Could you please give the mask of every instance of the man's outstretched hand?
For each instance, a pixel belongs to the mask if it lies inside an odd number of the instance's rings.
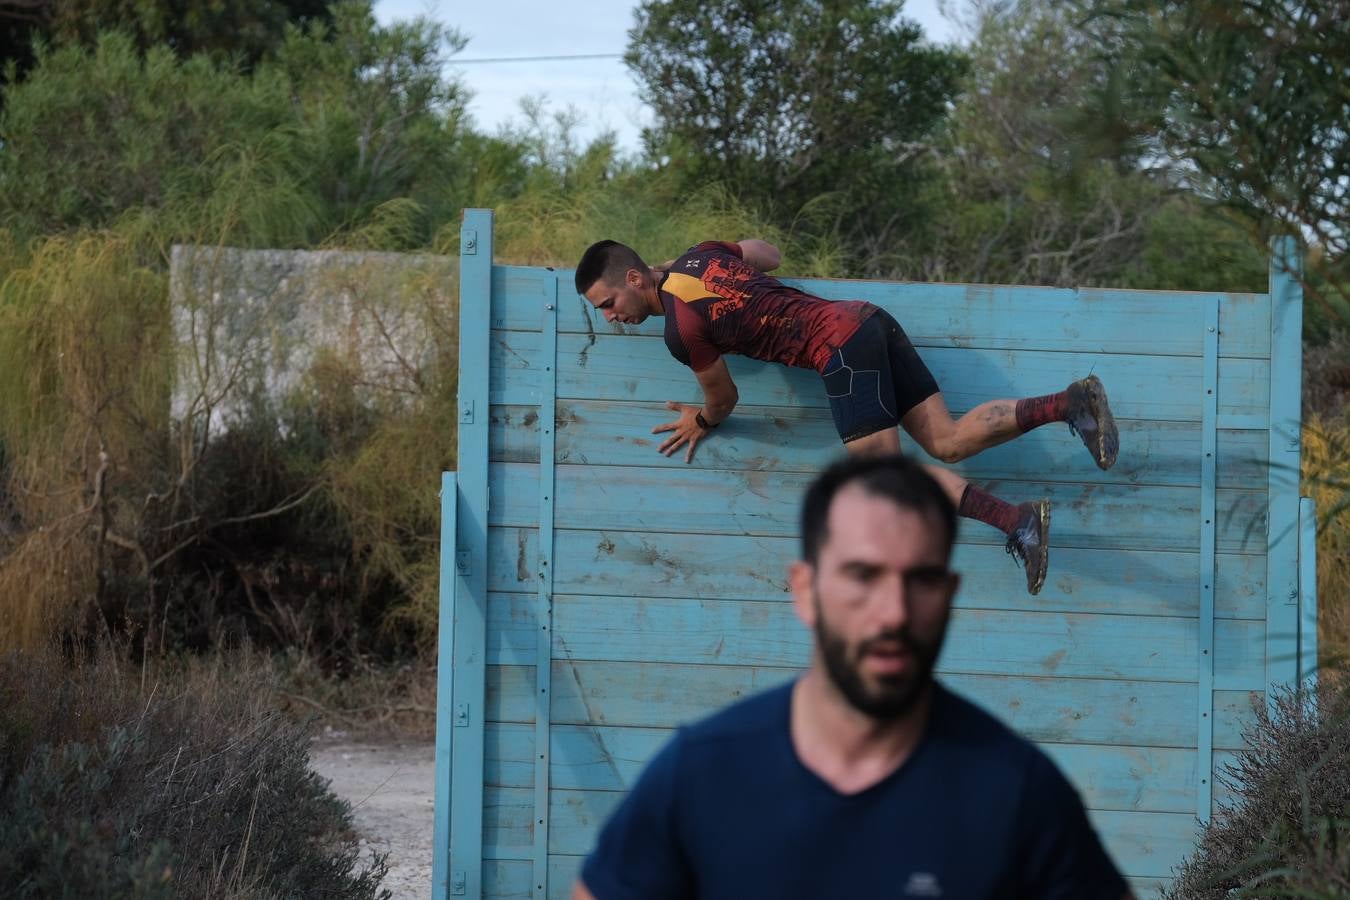
[[[691,463],[696,445],[709,432],[698,424],[697,418],[702,406],[682,404],[672,401],[666,401],[667,409],[680,412],[679,419],[654,427],[651,433],[675,432],[658,447],[659,451],[668,457],[687,443],[685,458],[686,463]]]

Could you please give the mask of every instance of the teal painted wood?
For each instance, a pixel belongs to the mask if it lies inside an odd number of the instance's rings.
[[[459,379],[458,474],[460,505],[458,510],[456,548],[457,576],[454,611],[452,769],[450,832],[449,894],[480,897],[483,836],[483,742],[485,715],[487,620],[486,591],[487,556],[489,407],[487,385],[482,378]],[[491,212],[486,210],[465,211],[461,233],[459,329],[461,371],[484,371],[487,365],[491,299],[490,290],[493,241]]]
[[[1202,423],[1117,419],[1122,444],[1132,451],[1107,473],[1095,468],[1081,442],[1064,426],[1043,427],[951,467],[969,479],[978,481],[1031,480],[1101,484],[1155,484],[1199,487],[1200,471],[1195,463],[1202,451]],[[699,446],[699,467],[785,472],[817,472],[842,453],[829,410],[741,406],[716,435]],[[657,451],[660,441],[650,432],[653,426],[670,419],[664,404],[567,400],[557,402],[557,462],[668,469],[688,467],[681,456],[667,457]],[[1265,484],[1268,439],[1263,430],[1221,430],[1218,434],[1218,486],[1245,487]],[[536,406],[492,406],[493,462],[538,462],[540,415]],[[924,457],[924,452],[905,435],[905,451]]]
[[[1197,780],[1195,755],[1188,749],[1073,743],[1043,743],[1039,744],[1077,785],[1086,803],[1094,809],[1188,813],[1193,811]],[[560,725],[552,729],[550,751],[555,763],[550,774],[550,787],[566,790],[594,790],[625,791],[632,788],[644,766],[675,732],[669,729]],[[530,724],[490,723],[486,737],[486,784],[491,787],[532,787],[536,736]]]
[[[664,597],[718,596],[738,600],[788,600],[787,567],[797,556],[798,540],[787,537],[721,536],[712,547],[702,535],[628,531],[558,530],[555,535],[554,591],[564,594]],[[1007,584],[1015,564],[998,544],[958,544],[952,563],[963,575],[955,607],[1053,612],[1094,612],[1126,615],[1199,616],[1199,600],[1193,578],[1199,567],[1199,553],[1178,551],[1133,551],[1055,548],[1053,571],[1041,593],[1033,597]],[[1263,619],[1265,614],[1264,554],[1217,554],[1217,617]],[[493,527],[489,534],[489,591],[527,592],[534,581],[528,561],[537,556],[535,528]]]
[[[547,277],[543,282],[541,309],[542,335],[538,364],[543,370],[538,416],[542,423],[538,426],[539,472],[538,590],[535,601],[535,621],[532,631],[535,641],[536,687],[534,785],[535,794],[534,895],[539,900],[547,896],[550,768],[550,719],[553,628],[553,598],[555,494],[554,471],[555,450],[554,425],[556,417],[557,280]]]
[[[796,533],[797,503],[811,479],[808,474],[733,470],[707,470],[692,466],[655,472],[643,469],[559,464],[556,474],[558,528],[589,528],[719,535],[792,536]],[[1034,497],[1048,497],[1054,505],[1054,547],[1138,550],[1199,550],[1199,495],[1194,489],[1157,486],[1088,485],[1029,482],[992,484],[992,489],[1013,502]],[[1218,551],[1228,553],[1258,552],[1264,542],[1265,492],[1222,490],[1217,491]],[[490,491],[492,526],[533,526],[538,468],[527,464],[501,464],[493,467]],[[962,542],[1003,545],[1005,539],[997,530],[969,520],[962,523]]]
[[[572,660],[642,661],[697,665],[734,665],[805,666],[812,641],[788,603],[700,598],[590,597],[555,594],[553,609],[554,653]],[[1132,680],[1195,681],[1198,676],[1198,621],[1190,618],[963,609],[954,612],[939,671],[1017,676],[1111,677]],[[1264,671],[1262,620],[1215,620],[1214,685],[1225,690],[1261,690]],[[534,659],[533,597],[522,594],[489,594],[488,664],[530,664]]]
[[[1212,769],[1241,745],[1240,732],[1270,682],[1268,615],[1283,575],[1268,565],[1273,504],[1271,408],[1281,394],[1277,297],[802,281],[823,296],[871,298],[897,313],[959,413],[988,398],[1049,392],[1091,368],[1109,387],[1122,431],[1122,462],[1101,474],[1063,428],[1046,428],[969,461],[960,470],[1011,499],[1048,495],[1056,505],[1051,576],[1040,597],[1026,597],[994,531],[970,524],[954,558],[965,577],[943,666],[943,679],[1046,747],[1080,788],[1121,867],[1139,884],[1161,884],[1194,835],[1194,817],[1223,801]],[[796,504],[811,474],[840,452],[818,377],[732,357],[742,399],[736,414],[690,465],[657,455],[650,426],[667,419],[662,402],[698,398],[693,376],[667,356],[655,318],[637,329],[607,324],[572,289],[570,272],[499,266],[490,271],[488,524],[486,666],[485,847],[480,877],[487,896],[538,896],[542,866],[546,896],[565,896],[604,812],[673,727],[795,675],[810,646],[786,603],[785,567],[795,556]],[[540,568],[551,549],[548,664],[544,663]],[[556,319],[542,318],[540,283],[556,292]],[[463,378],[482,380],[482,368],[465,368]]]
[[[1212,802],[1213,725],[1212,720],[1213,693],[1216,681],[1215,600],[1216,548],[1217,433],[1219,332],[1219,309],[1216,301],[1208,306],[1205,317],[1202,452],[1198,457],[1201,476],[1200,505],[1200,563],[1197,575],[1200,610],[1198,629],[1197,741],[1196,764],[1200,771],[1195,796],[1196,817],[1204,824],[1210,821]]]
[[[455,557],[458,495],[456,473],[446,471],[442,476],[440,493],[441,507],[439,570],[439,603],[436,712],[432,868],[432,900],[446,900],[448,890],[450,835],[450,812],[452,767],[454,623],[456,574]]]
[[[986,400],[1061,391],[1072,379],[1096,371],[1111,392],[1113,409],[1120,418],[1201,422],[1202,373],[1199,358],[1081,353],[1046,354],[1023,350],[920,348],[923,358],[937,380],[951,409],[970,409]],[[673,399],[691,400],[697,396],[697,383],[688,370],[671,358],[661,338],[641,336],[559,335],[558,386],[560,399],[663,402]],[[729,355],[726,360],[746,406],[828,407],[819,376],[812,372]],[[536,404],[540,374],[532,366],[540,336],[535,332],[493,331],[491,360],[492,404]],[[1264,416],[1269,402],[1270,366],[1265,359],[1220,359],[1219,415]]]
[[[1298,569],[1301,425],[1302,313],[1302,256],[1296,239],[1280,238],[1273,243],[1270,271],[1271,320],[1269,493],[1269,512],[1267,518],[1268,597],[1266,647],[1266,683],[1293,686],[1298,679],[1299,578]]]
[[[833,299],[867,299],[893,311],[917,346],[956,347],[1199,356],[1203,352],[1199,341],[1205,305],[1218,301],[1227,357],[1269,358],[1268,295],[1260,294],[1142,291],[1099,289],[1059,289],[1046,287],[877,282],[787,278],[785,282]],[[493,292],[502,301],[493,317],[493,328],[521,331],[538,330],[532,289],[527,285],[536,269],[498,267],[494,272]],[[636,327],[608,323],[574,291],[572,270],[559,270],[560,331],[571,334],[641,334],[660,336],[662,325],[656,318]]]
[[[1095,827],[1109,846],[1121,868],[1135,876],[1167,877],[1193,845],[1198,830],[1193,814],[1105,810],[1090,810],[1089,815]],[[551,792],[551,812],[550,851],[555,854],[582,855],[590,851],[594,833],[622,799],[624,793],[617,791],[577,791],[556,789]],[[490,859],[520,859],[522,851],[531,847],[530,818],[533,800],[531,790],[508,788],[488,788],[485,792],[485,854]]]
[[[485,860],[483,864],[485,896],[494,900],[528,900],[533,897],[531,882],[531,864],[525,861],[507,860]],[[552,900],[570,900],[572,886],[578,875],[584,858],[580,856],[552,855],[549,861],[549,886],[548,897]]]
[[[1315,687],[1318,673],[1317,608],[1317,591],[1316,538],[1317,528],[1315,502],[1311,498],[1303,497],[1300,502],[1300,552],[1299,556],[1300,606],[1299,645],[1299,689],[1307,690]]]
[[[1001,675],[944,674],[944,683],[977,702],[1023,734],[1036,741],[1194,748],[1195,683],[1117,680],[1097,678],[1032,677],[1011,679]],[[630,727],[673,728],[747,695],[788,681],[800,671],[794,668],[759,666],[724,666],[554,660],[554,702],[551,712],[554,725],[598,724]],[[534,670],[532,666],[488,666],[489,722],[532,723]],[[1215,691],[1215,748],[1230,750],[1242,747],[1241,730],[1253,721],[1253,703],[1263,703],[1262,691]]]

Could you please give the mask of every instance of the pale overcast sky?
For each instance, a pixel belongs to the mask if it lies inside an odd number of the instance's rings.
[[[632,22],[633,0],[514,0],[377,0],[375,12],[381,22],[426,16],[455,28],[469,38],[468,46],[456,59],[471,60],[488,58],[623,53]],[[520,121],[520,101],[522,97],[545,96],[550,109],[576,108],[584,124],[577,135],[584,141],[608,128],[616,132],[624,150],[637,149],[639,130],[649,119],[636,94],[636,85],[620,58],[451,65],[451,69],[472,92],[471,113],[478,128],[492,133],[510,120]],[[903,16],[918,22],[933,42],[953,41],[957,29],[939,11],[940,0],[906,0]]]

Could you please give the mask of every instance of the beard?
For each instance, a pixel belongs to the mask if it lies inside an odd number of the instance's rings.
[[[933,680],[933,671],[942,646],[946,628],[945,621],[935,638],[925,640],[915,636],[908,627],[883,633],[852,646],[826,623],[817,593],[815,632],[827,675],[849,704],[860,712],[878,721],[892,721],[904,717],[925,694]],[[869,678],[863,671],[863,662],[868,652],[877,644],[899,646],[912,655],[915,664],[910,671]]]

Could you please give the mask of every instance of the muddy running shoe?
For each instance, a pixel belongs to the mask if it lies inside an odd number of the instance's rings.
[[[1079,436],[1091,453],[1098,467],[1103,470],[1109,470],[1117,459],[1119,444],[1118,432],[1103,385],[1094,374],[1071,384],[1067,389],[1067,407],[1066,420],[1072,432]]]
[[[1048,564],[1048,546],[1050,522],[1050,505],[1047,498],[1032,502],[1025,502],[1018,505],[1020,516],[1017,524],[1007,539],[1005,551],[1021,563],[1025,569],[1028,593],[1037,595],[1045,580]]]

